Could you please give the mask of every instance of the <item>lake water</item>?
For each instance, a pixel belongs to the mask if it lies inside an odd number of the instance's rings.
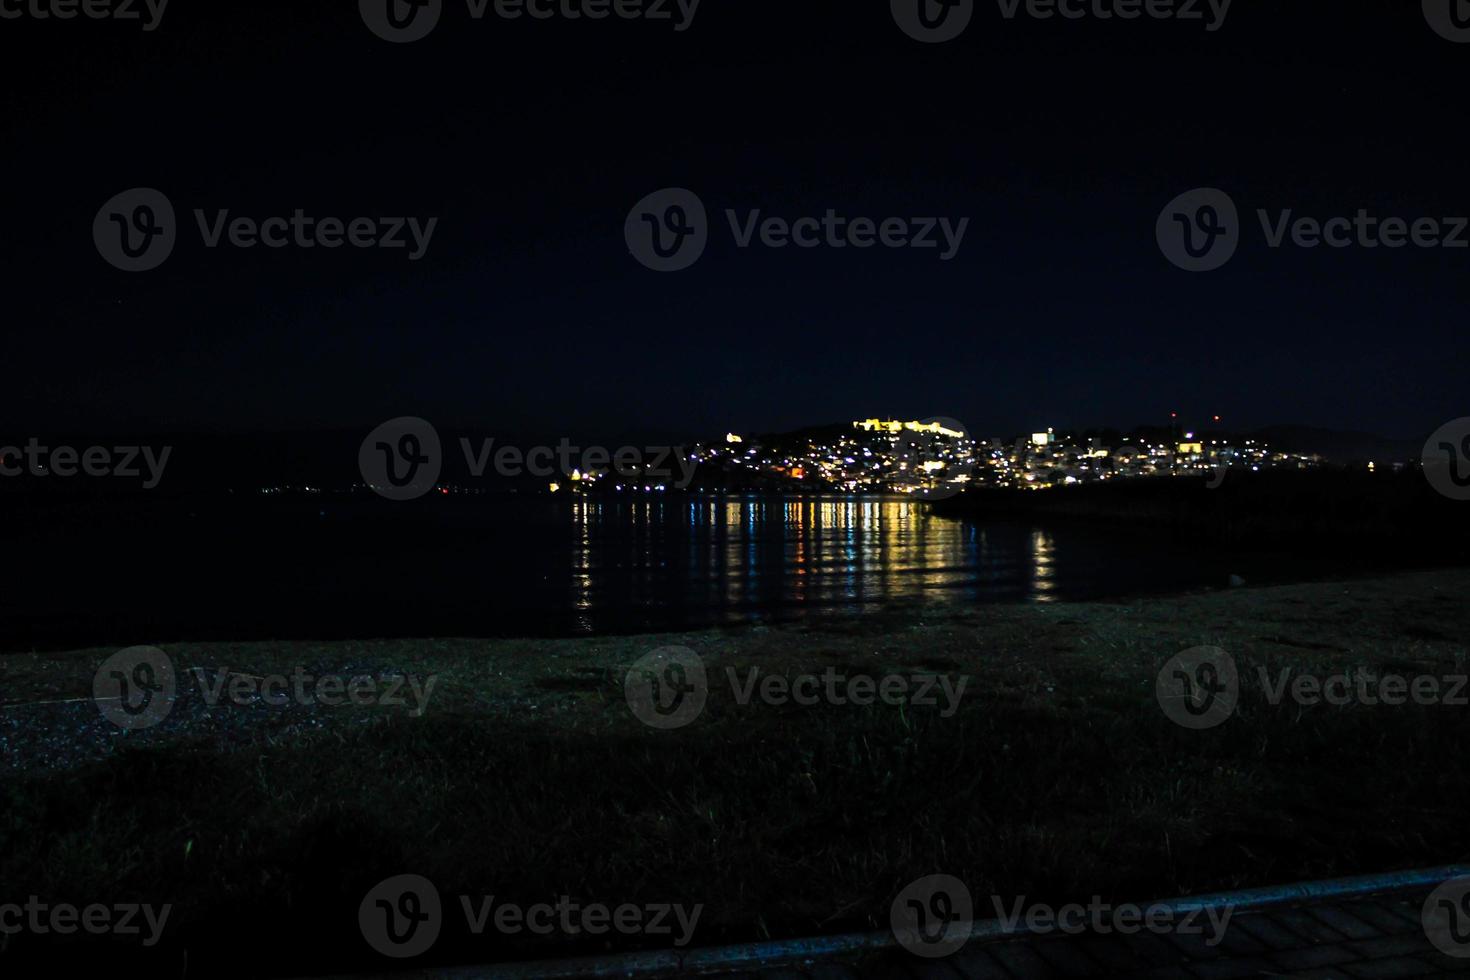
[[[1224,585],[1230,572],[1281,577],[1278,565],[1211,553],[1152,531],[975,523],[933,516],[914,501],[871,497],[643,496],[613,499],[524,495],[435,497],[406,504],[323,493],[311,496],[107,501],[39,506],[12,522],[0,604],[3,649],[224,639],[549,635],[665,630],[1003,602],[1052,602],[1165,593]]]

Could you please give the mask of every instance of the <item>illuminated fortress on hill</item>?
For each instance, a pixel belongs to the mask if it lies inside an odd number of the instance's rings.
[[[853,422],[853,427],[866,432],[882,432],[895,435],[907,431],[941,435],[957,439],[964,438],[968,435],[962,431],[945,427],[941,422],[902,421],[873,419]]]

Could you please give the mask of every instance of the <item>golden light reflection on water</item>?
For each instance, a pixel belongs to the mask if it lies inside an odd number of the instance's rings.
[[[999,546],[993,528],[931,516],[922,504],[898,497],[751,497],[606,499],[578,498],[573,507],[572,588],[579,615],[596,607],[599,593],[620,590],[615,599],[650,604],[681,602],[736,606],[764,604],[839,604],[975,596],[1000,590],[1019,590],[1036,601],[1056,601],[1056,547],[1046,531],[1019,532]]]
[[[577,499],[574,509],[575,524],[577,536],[572,553],[572,578],[577,627],[586,632],[593,628],[588,614],[592,607],[592,590],[593,584],[591,542],[592,523],[588,509],[597,505],[590,504],[586,497]]]
[[[1030,535],[1031,558],[1030,568],[1033,597],[1037,602],[1051,602],[1056,601],[1055,565],[1054,544],[1050,534],[1040,529],[1034,529]]]

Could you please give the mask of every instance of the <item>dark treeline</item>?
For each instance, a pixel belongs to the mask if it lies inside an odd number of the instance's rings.
[[[1376,473],[1330,469],[1321,471],[1266,473],[1231,471],[1212,489],[1213,478],[1156,478],[1052,488],[1043,491],[980,488],[932,505],[938,514],[977,519],[1081,520],[1135,526],[1143,533],[1168,533],[1212,547],[1340,557],[1389,565],[1435,565],[1470,561],[1470,526],[1457,503],[1437,493],[1417,470]]]

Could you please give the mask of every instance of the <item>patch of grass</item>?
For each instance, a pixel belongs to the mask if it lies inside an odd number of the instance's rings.
[[[120,742],[102,761],[8,777],[0,791],[0,901],[36,893],[54,901],[175,903],[164,956],[186,951],[198,975],[278,975],[377,967],[357,932],[357,903],[376,881],[408,871],[428,876],[444,896],[450,925],[426,962],[484,961],[606,949],[608,942],[547,944],[466,932],[459,894],[530,904],[568,895],[585,902],[703,904],[697,944],[884,927],[892,895],[917,876],[944,871],[968,882],[983,916],[1012,901],[1128,900],[1460,861],[1469,857],[1470,765],[1460,751],[1467,708],[1269,705],[1256,682],[1260,669],[1323,672],[1393,663],[1466,671],[1464,645],[1404,630],[1426,607],[1462,618],[1469,573],[1445,572],[1363,582],[1283,587],[1133,603],[991,609],[879,634],[829,633],[802,628],[594,640],[256,645],[169,645],[177,662],[266,672],[305,662],[439,674],[440,692],[424,717],[324,708],[318,725],[282,733],[261,725],[251,740],[222,749],[187,732]],[[723,679],[725,667],[789,675],[831,667],[848,675],[938,671],[969,686],[952,718],[929,706],[740,705]],[[1247,685],[1236,715],[1215,730],[1185,731],[1166,720],[1154,700],[1154,675],[1171,654],[1200,643],[1222,646],[1234,656]],[[688,728],[654,732],[633,718],[622,698],[622,674],[644,652],[673,644],[697,650],[711,668],[708,707]],[[0,660],[7,695],[75,689],[108,651]],[[299,951],[280,963],[232,954],[244,935]],[[21,936],[3,956],[52,955],[67,944]]]

